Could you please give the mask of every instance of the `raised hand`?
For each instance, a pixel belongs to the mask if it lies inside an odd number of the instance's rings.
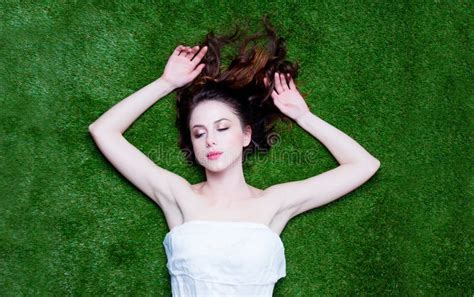
[[[272,96],[274,103],[279,109],[282,113],[286,115],[296,121],[299,117],[305,114],[310,111],[309,107],[302,96],[297,89],[291,76],[288,73],[286,76],[280,73],[276,72],[274,78],[275,84],[275,88],[272,92]],[[267,78],[264,78],[264,83],[268,88],[269,82]]]
[[[172,87],[177,88],[182,87],[196,78],[204,67],[204,63],[199,64],[199,63],[205,55],[208,49],[206,45],[200,50],[196,56],[194,56],[199,49],[199,45],[192,48],[180,45],[174,51],[170,57],[165,67],[163,74],[161,78],[168,82]]]

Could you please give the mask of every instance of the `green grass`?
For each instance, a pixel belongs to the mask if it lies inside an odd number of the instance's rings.
[[[272,23],[287,41],[289,60],[301,62],[299,89],[305,92],[312,112],[350,136],[381,161],[381,168],[366,184],[333,203],[300,215],[290,221],[282,235],[287,257],[287,276],[276,284],[274,296],[388,295],[469,296],[474,295],[473,215],[472,142],[473,76],[473,1],[372,1],[308,3],[301,1],[277,1],[270,4],[260,1],[228,1],[211,5],[203,1],[172,1],[133,3],[129,1],[31,1],[20,4],[16,1],[5,1],[0,4],[1,149],[0,262],[0,296],[63,295],[147,295],[170,296],[170,286],[162,240],[168,228],[161,210],[114,169],[97,149],[88,132],[88,125],[119,101],[159,77],[170,54],[178,44],[194,45],[210,30],[223,33],[236,20],[249,24],[250,32],[257,32],[260,16],[273,11]],[[338,163],[322,144],[295,124],[294,129],[280,129],[282,142],[274,148],[275,157],[245,166],[247,182],[260,188],[287,181],[303,179],[334,168]],[[179,161],[178,133],[174,126],[174,94],[170,94],[152,107],[125,133],[126,138],[161,166],[197,183],[203,179],[201,173]],[[276,157],[285,152],[296,152],[312,158],[308,165],[298,160],[283,161]]]

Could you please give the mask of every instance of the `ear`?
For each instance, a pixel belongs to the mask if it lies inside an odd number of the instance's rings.
[[[245,129],[244,130],[244,147],[247,147],[250,143],[251,142],[252,130],[250,125],[247,125]]]

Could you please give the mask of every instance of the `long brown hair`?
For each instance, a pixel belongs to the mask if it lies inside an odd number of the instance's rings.
[[[266,31],[245,37],[238,24],[233,34],[217,36],[211,31],[206,35],[204,41],[198,44],[201,48],[208,45],[207,52],[200,63],[206,64],[195,80],[175,90],[177,99],[176,104],[177,117],[176,124],[180,134],[179,145],[188,162],[193,165],[198,164],[193,152],[189,122],[192,110],[201,102],[208,100],[216,100],[226,103],[240,119],[241,127],[252,126],[252,142],[243,149],[243,162],[250,155],[258,151],[266,153],[272,147],[272,142],[269,138],[275,126],[274,122],[278,119],[291,123],[290,119],[280,111],[274,104],[271,95],[274,85],[274,72],[289,73],[296,83],[299,65],[285,60],[286,54],[285,39],[277,35],[267,16],[263,16],[263,23]],[[238,55],[234,57],[226,70],[221,64],[221,52],[225,45],[238,46]],[[266,46],[255,45],[247,49],[249,42],[263,40]],[[267,76],[269,86],[265,86],[263,80]],[[238,44],[243,35],[245,40]]]

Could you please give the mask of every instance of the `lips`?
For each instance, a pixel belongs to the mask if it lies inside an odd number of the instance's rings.
[[[222,152],[218,151],[213,151],[215,152],[211,152],[207,154],[207,157],[209,157],[222,154]]]
[[[222,153],[223,152],[212,152],[207,155],[208,159],[213,160],[217,159],[218,158],[219,158]]]

